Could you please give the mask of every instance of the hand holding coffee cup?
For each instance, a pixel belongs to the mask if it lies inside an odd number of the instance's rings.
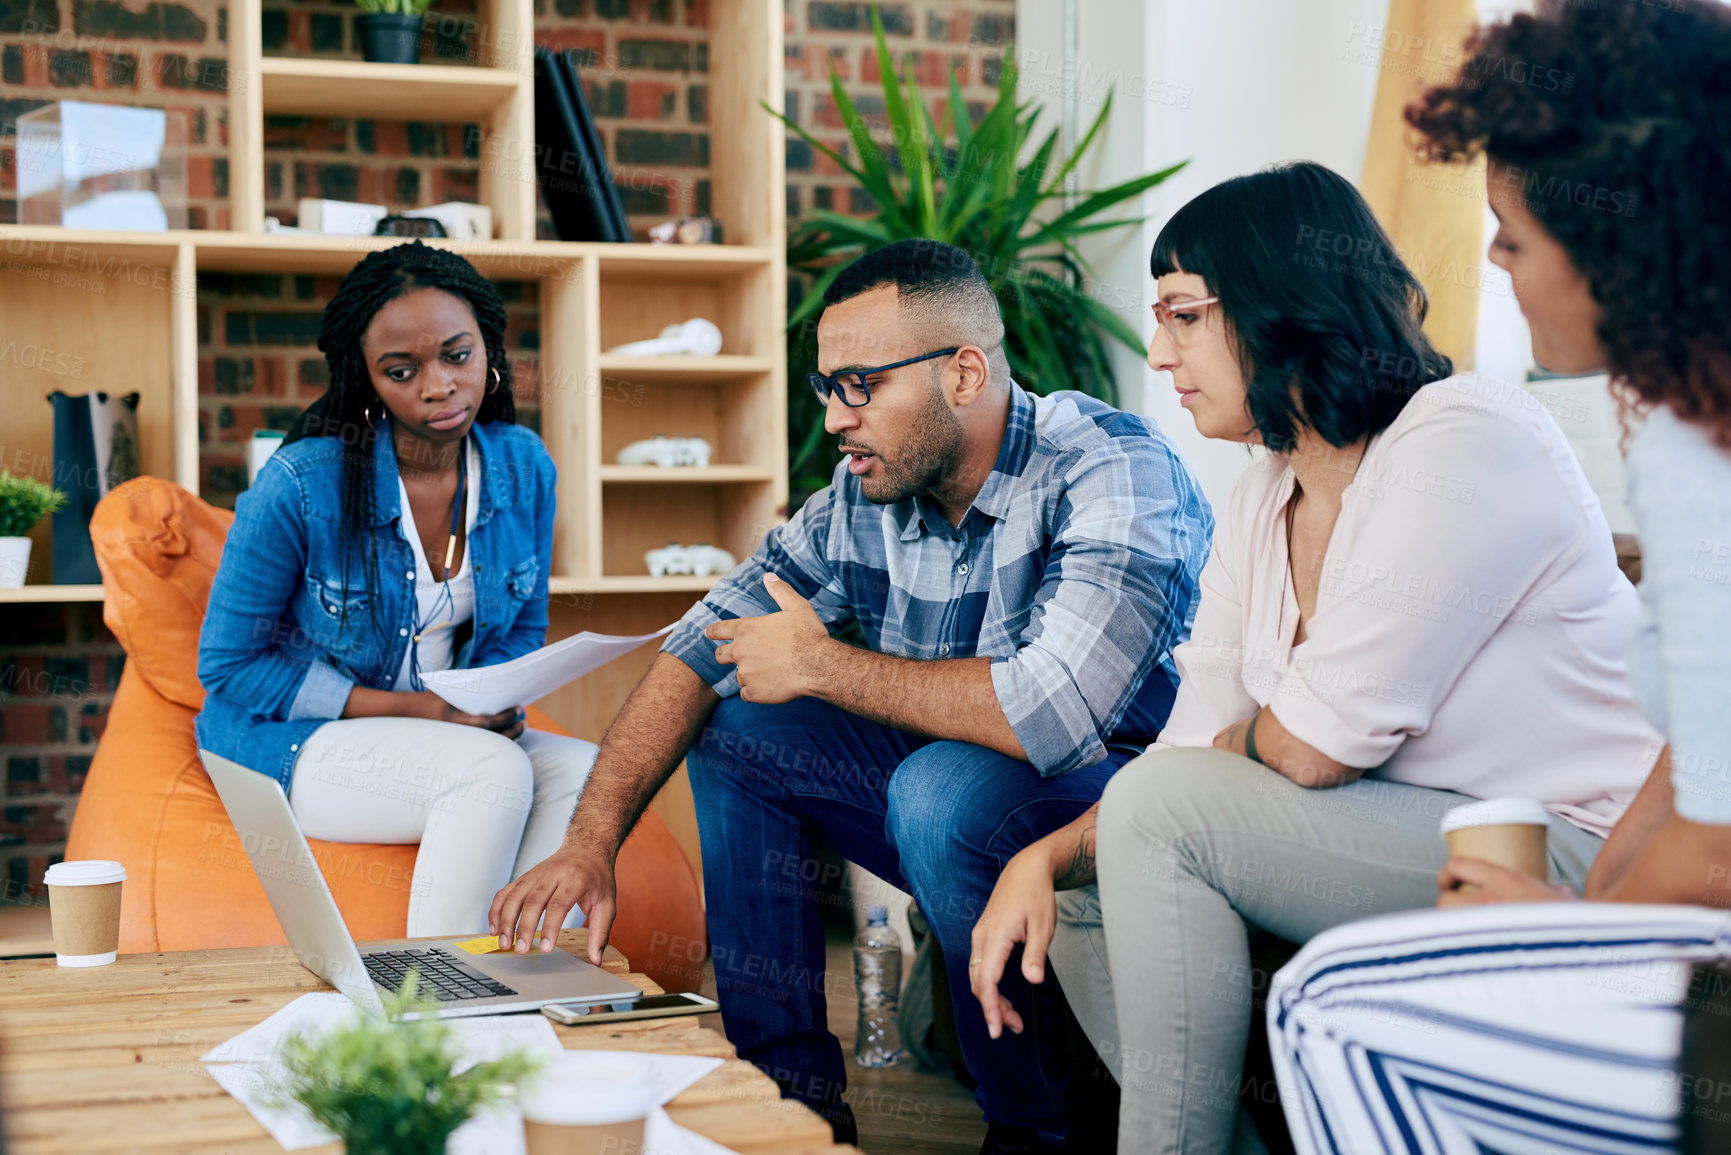
[[[49,894],[50,915],[57,965],[65,967],[91,967],[113,963],[117,958],[122,883],[126,876],[121,862],[106,860],[77,860],[50,865],[44,878]]]
[[[1542,883],[1548,881],[1549,866],[1548,849],[1549,813],[1539,801],[1525,798],[1499,798],[1480,800],[1452,808],[1443,818],[1441,828],[1452,856],[1480,859],[1529,876]]]

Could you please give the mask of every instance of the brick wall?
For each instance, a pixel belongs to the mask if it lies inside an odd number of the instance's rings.
[[[217,0],[0,0],[0,222],[16,220],[14,122],[20,113],[64,97],[185,110],[190,126],[190,223],[195,227],[228,228],[226,133],[226,10]],[[672,213],[707,211],[707,0],[537,0],[536,41],[581,50],[588,94],[618,175],[627,208],[640,227]],[[57,856],[125,658],[94,606],[0,606],[0,755],[6,775],[0,858],[6,880],[0,900],[25,894]],[[282,428],[325,386],[325,365],[314,345],[320,311],[337,283],[326,277],[206,275],[198,286],[201,488],[206,498],[228,507],[245,481],[243,443],[256,426]],[[371,200],[400,208],[446,199],[475,200],[478,157],[465,126],[275,117],[267,125],[267,210],[292,220],[299,195]],[[867,6],[823,0],[787,0],[786,63],[788,113],[847,155],[846,136],[828,96],[828,69],[832,61],[867,115],[882,114]],[[935,95],[954,61],[970,101],[991,99],[1014,0],[912,0],[882,9],[894,49],[916,53],[916,73]],[[358,57],[351,5],[315,0],[267,0],[263,26],[267,53]],[[537,426],[538,311],[532,284],[504,284],[521,417]],[[789,214],[820,207],[858,208],[835,166],[791,138],[787,154]],[[474,0],[438,0],[423,59],[458,64],[476,59],[486,40],[473,21]]]
[[[544,46],[578,49],[592,111],[617,170],[623,202],[639,229],[669,215],[707,210],[707,41],[705,0],[536,0],[536,40]],[[478,200],[478,141],[471,126],[272,116],[267,125],[267,211],[291,221],[299,196],[357,199],[403,208],[446,200]],[[351,10],[315,0],[267,0],[264,28],[266,53],[359,59]],[[482,62],[491,39],[474,17],[474,0],[440,0],[430,17],[423,59],[456,65]],[[543,206],[537,235],[554,237]]]
[[[0,609],[0,746],[4,752],[5,796],[0,815],[0,903],[24,901],[40,891],[41,876],[49,863],[60,858],[76,800],[124,664],[124,652],[102,621],[100,605],[80,604],[65,606],[7,606]]]
[[[180,110],[189,116],[189,225],[195,228],[228,228],[226,6],[219,0],[153,0],[142,15],[114,0],[0,0],[0,221],[16,221],[15,117],[58,98],[129,103]],[[640,228],[670,214],[707,211],[707,0],[536,0],[537,43],[579,49],[589,97],[607,147],[618,165],[622,197]],[[273,116],[265,122],[266,211],[292,224],[302,195],[367,201],[401,209],[442,201],[478,199],[478,143],[470,125]],[[329,0],[265,0],[262,25],[264,51],[270,54],[359,59],[354,7]],[[423,60],[451,65],[482,63],[490,37],[474,16],[475,0],[440,0],[430,15]],[[552,237],[543,209],[540,234]]]
[[[882,91],[868,3],[787,0],[785,59],[786,115],[849,160],[855,155],[829,88],[832,69],[842,80],[844,90],[867,119],[882,120]],[[955,68],[965,100],[975,107],[994,98],[1004,50],[1013,33],[1014,0],[916,0],[880,6],[887,42],[899,66],[906,60],[935,114],[941,118],[949,71]],[[790,220],[813,208],[866,213],[871,203],[833,161],[790,132],[786,160],[788,178],[787,207]]]
[[[226,89],[226,13],[216,0],[126,5],[117,0],[0,0],[0,221],[16,221],[15,117],[57,99],[72,99],[162,107],[187,113],[189,132],[189,226],[227,228]]]
[[[189,121],[189,223],[196,228],[228,228],[226,6],[219,0],[155,0],[140,11],[117,0],[0,0],[0,221],[16,220],[15,117],[58,98],[130,103],[181,110]],[[707,211],[707,0],[536,0],[536,38],[540,44],[579,49],[591,105],[619,176],[622,196],[640,227],[672,213]],[[267,210],[292,224],[300,196],[369,200],[399,209],[444,200],[476,200],[478,151],[470,126],[281,116],[266,118]],[[786,0],[786,112],[848,156],[846,136],[827,89],[832,66],[868,115],[882,114],[867,4],[826,0]],[[990,99],[1005,44],[1013,30],[1013,0],[915,0],[882,7],[886,30],[897,54],[911,54],[917,79],[936,96],[953,64],[969,101]],[[352,6],[324,0],[266,0],[262,32],[267,54],[359,58]],[[790,215],[816,207],[862,208],[832,162],[794,138],[787,155]],[[478,62],[488,37],[476,24],[474,0],[440,0],[431,15],[424,59],[450,64]],[[540,235],[552,236],[543,211]]]

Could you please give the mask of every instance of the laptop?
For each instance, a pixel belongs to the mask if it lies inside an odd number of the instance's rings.
[[[640,997],[638,987],[563,950],[472,954],[457,945],[475,936],[435,940],[396,940],[359,944],[353,940],[278,781],[202,749],[199,754],[237,831],[292,949],[301,963],[350,998],[377,1008],[380,993],[396,991],[412,968],[419,973],[418,991],[440,1005],[426,1017],[449,1017],[531,1011],[551,1002],[612,1002]]]

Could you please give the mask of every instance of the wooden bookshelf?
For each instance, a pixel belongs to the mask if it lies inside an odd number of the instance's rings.
[[[517,98],[521,79],[516,73],[500,69],[426,65],[378,64],[341,60],[265,57],[260,61],[264,114],[351,117],[360,109],[378,120],[425,120],[429,109],[436,109],[441,119],[464,122],[482,122]]]
[[[105,598],[102,585],[70,584],[62,585],[38,584],[20,588],[0,589],[0,604],[18,604],[23,603],[40,604],[55,603],[100,602]],[[42,560],[33,556],[32,565],[38,564]]]
[[[136,234],[0,225],[0,343],[36,344],[79,359],[78,377],[53,376],[14,359],[0,364],[0,401],[9,415],[2,443],[12,468],[48,477],[53,448],[48,392],[138,391],[142,468],[197,493],[200,483],[197,286],[212,273],[341,275],[368,253],[401,241],[264,233],[264,117],[269,114],[368,116],[478,124],[482,130],[480,200],[493,209],[496,236],[488,241],[440,241],[496,280],[533,282],[539,295],[542,435],[559,470],[551,637],[582,630],[647,632],[677,618],[715,579],[649,576],[641,553],[674,539],[719,545],[744,558],[787,508],[783,127],[762,108],[782,108],[782,7],[778,0],[711,0],[709,10],[711,205],[730,245],[666,246],[536,241],[532,62],[533,0],[481,0],[478,12],[493,48],[476,66],[400,66],[263,56],[259,0],[240,0],[228,8],[231,74],[228,115],[232,230]],[[541,704],[573,732],[596,741],[654,653],[651,646],[568,687]],[[605,350],[701,315],[723,330],[723,354],[713,358],[616,357]],[[622,444],[658,434],[706,437],[715,449],[709,470],[626,469],[613,463]],[[0,603],[100,601],[101,587],[35,585],[0,593]],[[47,526],[38,529],[34,571],[48,573]],[[669,812],[689,851],[694,849],[695,823]]]
[[[771,358],[723,354],[707,358],[688,356],[637,357],[602,354],[599,364],[601,371],[640,381],[673,382],[683,381],[724,382],[743,379],[771,370]]]
[[[550,582],[550,594],[557,596],[564,595],[621,594],[636,595],[654,595],[679,594],[701,595],[711,589],[718,579],[714,577],[676,576],[657,578],[645,575],[641,577],[615,577],[590,580],[555,578]]]
[[[710,485],[744,482],[773,482],[773,470],[759,466],[737,465],[712,465],[704,468],[688,467],[664,468],[657,466],[634,466],[602,465],[599,472],[602,483],[631,484],[687,484]]]

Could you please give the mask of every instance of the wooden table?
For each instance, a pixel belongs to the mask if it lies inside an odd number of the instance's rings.
[[[285,946],[121,956],[112,966],[86,969],[57,968],[52,959],[0,961],[0,1101],[4,1106],[6,1149],[12,1155],[138,1151],[245,1155],[282,1150],[243,1107],[206,1074],[198,1056],[308,992],[332,989],[301,965]],[[834,1145],[826,1122],[802,1105],[781,1099],[771,1079],[740,1059],[721,1034],[698,1025],[696,1016],[554,1028],[567,1049],[623,1050],[714,1056],[728,1061],[666,1106],[675,1122],[747,1155],[843,1155],[854,1148]],[[655,994],[661,990],[644,975],[629,972],[625,958],[610,947],[603,966]],[[586,932],[566,930],[560,945],[581,956]],[[335,1144],[306,1150],[335,1155],[342,1149]]]

